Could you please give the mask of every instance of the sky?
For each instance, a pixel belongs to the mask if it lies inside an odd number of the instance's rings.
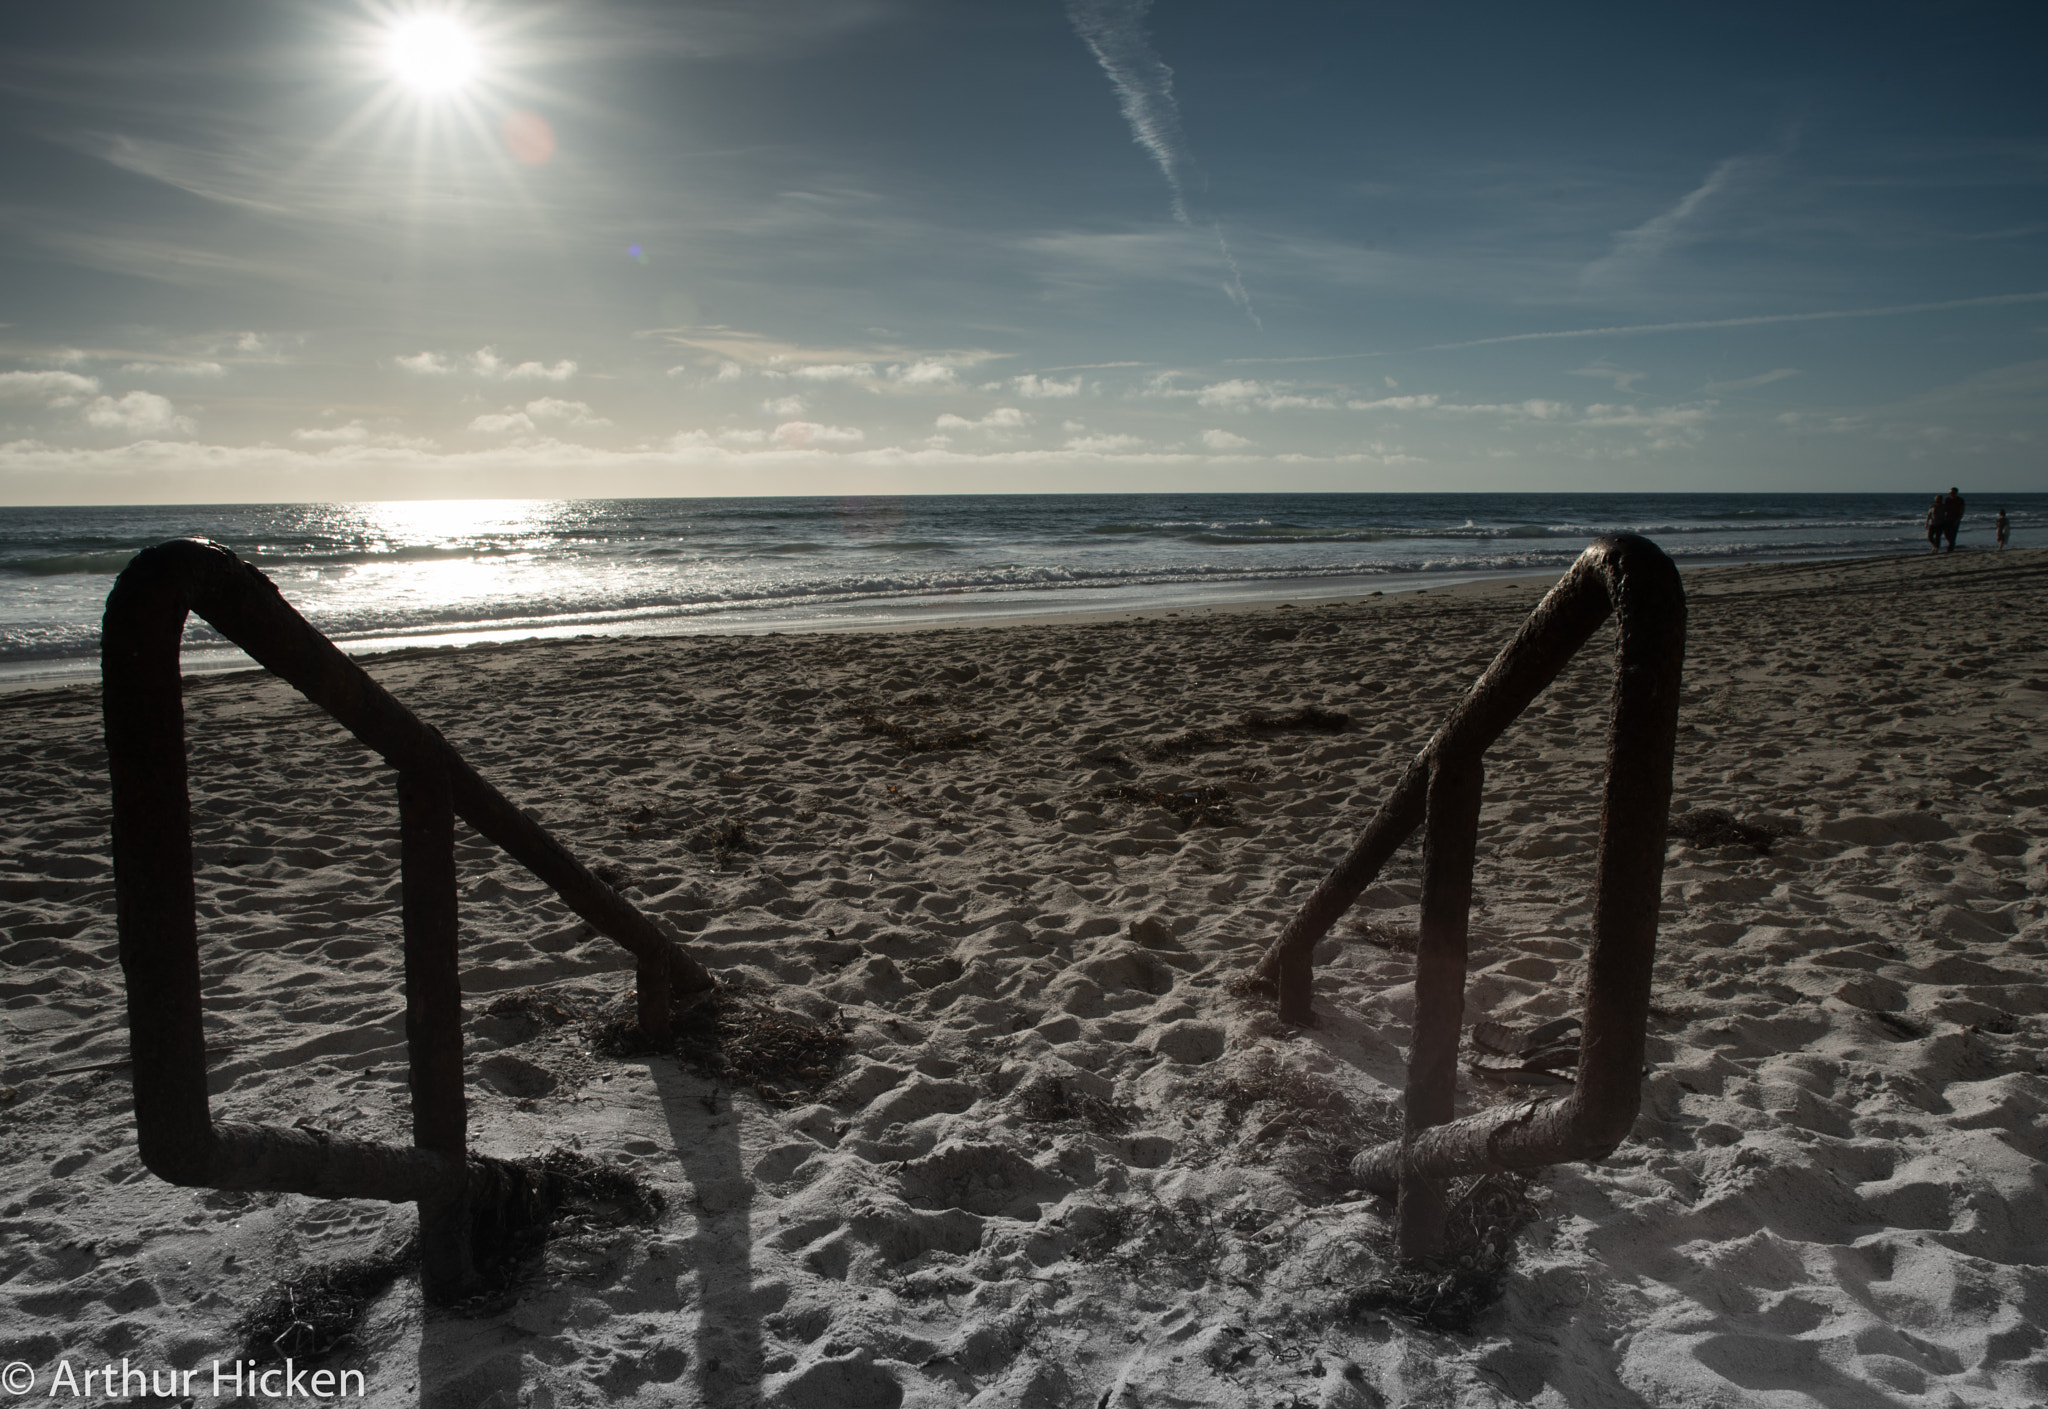
[[[2028,490],[2048,487],[2048,110],[2037,3],[1396,4],[1298,0],[107,0],[0,11],[0,504],[217,503],[405,498],[1248,490]]]

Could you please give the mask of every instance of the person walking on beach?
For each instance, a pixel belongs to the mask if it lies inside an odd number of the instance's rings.
[[[2000,506],[1995,521],[1996,545],[1998,550],[2002,551],[2007,547],[2009,535],[2009,521],[2004,509]]]
[[[1965,502],[1957,487],[1953,486],[1941,501],[1942,521],[1941,531],[1947,542],[1947,549],[1951,554],[1955,549],[1955,542],[1965,510]]]
[[[1944,516],[1943,497],[1938,494],[1931,501],[1926,513],[1924,525],[1931,552],[1939,553],[1942,525]]]

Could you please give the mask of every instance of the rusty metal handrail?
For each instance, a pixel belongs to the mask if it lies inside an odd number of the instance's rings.
[[[669,1035],[671,994],[711,988],[713,979],[690,954],[473,770],[436,730],[420,721],[291,607],[269,579],[219,544],[180,538],[143,551],[122,571],[107,601],[102,638],[103,705],[112,789],[112,845],[120,955],[126,980],[138,1146],[147,1168],[180,1185],[419,1203],[425,1291],[439,1301],[462,1295],[475,1281],[472,1252],[508,1224],[531,1218],[536,1193],[516,1166],[467,1152],[452,821],[458,814],[551,887],[578,915],[636,955],[639,1025],[656,1041]],[[406,1148],[288,1128],[212,1120],[208,1103],[179,650],[185,620],[192,611],[318,705],[399,771],[407,1036],[415,1145]]]
[[[1283,1020],[1310,1022],[1313,949],[1417,826],[1426,829],[1415,1016],[1401,1138],[1361,1152],[1352,1168],[1360,1184],[1379,1194],[1398,1194],[1397,1241],[1403,1257],[1430,1256],[1442,1249],[1446,1214],[1440,1182],[1452,1176],[1603,1158],[1625,1139],[1637,1115],[1669,806],[1686,618],[1683,589],[1676,568],[1656,544],[1634,534],[1597,539],[1550,592],[1412,763],[1354,844],[1269,948],[1252,976],[1254,985],[1277,990]],[[1452,1119],[1465,978],[1466,943],[1485,751],[1552,681],[1611,613],[1619,619],[1617,653],[1579,1063],[1572,1095]]]

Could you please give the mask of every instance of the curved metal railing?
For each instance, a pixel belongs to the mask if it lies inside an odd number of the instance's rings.
[[[1401,1138],[1362,1152],[1352,1166],[1359,1183],[1377,1193],[1398,1195],[1398,1244],[1404,1257],[1431,1256],[1443,1247],[1446,1214],[1441,1183],[1451,1176],[1602,1158],[1625,1139],[1637,1115],[1665,847],[1686,621],[1684,593],[1676,568],[1654,543],[1633,534],[1597,539],[1553,588],[1412,763],[1351,848],[1275,940],[1252,975],[1254,986],[1277,991],[1282,1019],[1310,1023],[1313,949],[1418,825],[1424,828],[1424,862],[1414,1021]],[[1619,627],[1579,1064],[1571,1096],[1490,1110],[1452,1121],[1466,969],[1466,945],[1485,751],[1553,680],[1611,613]]]
[[[107,601],[102,638],[103,707],[112,787],[112,845],[120,955],[126,979],[138,1145],[146,1167],[174,1184],[419,1203],[425,1291],[439,1301],[463,1295],[475,1280],[474,1253],[507,1227],[540,1217],[538,1192],[519,1167],[467,1152],[452,821],[459,815],[545,882],[580,916],[636,956],[639,1025],[653,1041],[669,1037],[672,993],[708,989],[715,981],[689,953],[472,769],[435,729],[418,719],[288,604],[272,581],[226,549],[201,539],[178,539],[143,551],[122,571]],[[398,770],[407,1034],[415,1143],[409,1149],[293,1128],[212,1120],[208,1102],[179,652],[185,619],[195,611],[266,668],[288,681]]]

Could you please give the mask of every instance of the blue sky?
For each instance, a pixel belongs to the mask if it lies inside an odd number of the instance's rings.
[[[1236,489],[2040,489],[2048,450],[2048,118],[2037,6],[1986,4],[1393,5],[1163,0],[716,0],[712,3],[185,0],[8,9],[0,30],[0,503],[79,503],[426,497]],[[393,35],[440,35],[457,67],[402,71]]]

